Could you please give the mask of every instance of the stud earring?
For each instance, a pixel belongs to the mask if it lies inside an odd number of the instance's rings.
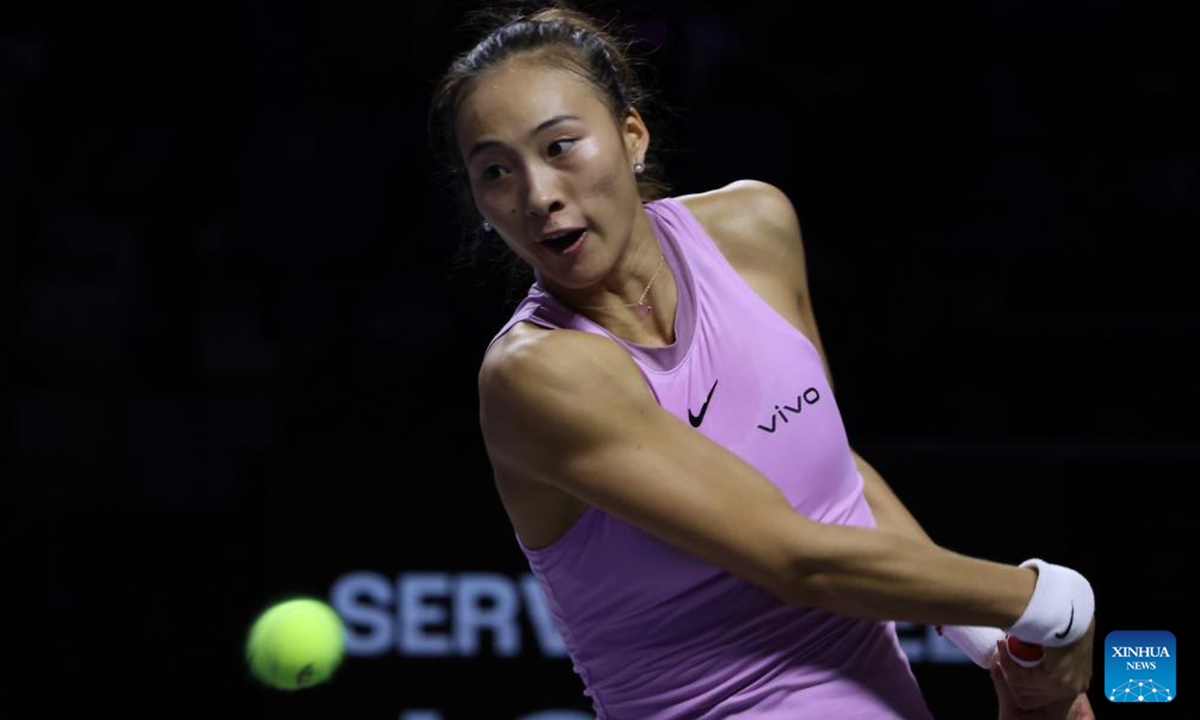
[[[645,171],[645,166],[642,162],[638,162],[634,164],[633,169],[635,175],[640,175]]]
[[[482,229],[484,233],[490,233],[493,231],[493,227],[489,222],[485,220],[482,224]]]

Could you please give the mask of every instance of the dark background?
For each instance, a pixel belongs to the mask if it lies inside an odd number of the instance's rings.
[[[476,423],[474,374],[484,346],[509,312],[501,275],[453,269],[458,229],[427,149],[424,117],[432,84],[470,36],[457,30],[467,3],[60,3],[5,3],[0,11],[0,362],[5,384],[0,492],[4,535],[5,717],[65,717],[71,709],[121,717],[396,718],[403,708],[439,708],[448,720],[515,717],[544,707],[588,708],[566,659],[351,657],[333,683],[286,696],[257,687],[240,666],[245,628],[266,604],[293,594],[325,595],[343,573],[495,572],[514,577],[527,570],[494,494]],[[954,549],[1012,563],[1035,555],[1080,569],[1098,591],[1095,705],[1100,718],[1194,716],[1193,624],[1184,602],[1200,447],[1194,415],[1200,310],[1194,297],[1200,188],[1195,28],[1167,3],[998,1],[963,4],[710,2],[656,1],[587,5],[634,28],[667,112],[655,127],[676,193],[705,190],[742,177],[771,181],[792,196],[804,227],[814,301],[852,444],[883,473],[936,540]],[[1116,630],[1171,630],[1179,641],[1179,700],[1167,707],[1126,708],[1103,699],[1103,634]],[[914,665],[939,718],[995,718],[991,682],[974,666]]]

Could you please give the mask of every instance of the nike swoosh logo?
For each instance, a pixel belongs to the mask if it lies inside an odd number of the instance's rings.
[[[1069,621],[1067,627],[1060,633],[1055,633],[1054,637],[1058,639],[1064,639],[1069,632],[1073,624],[1074,612],[1073,601],[1072,601]]]
[[[697,428],[701,425],[706,414],[718,381],[715,380],[698,414],[693,414],[689,408],[688,413],[689,421],[692,427]]]

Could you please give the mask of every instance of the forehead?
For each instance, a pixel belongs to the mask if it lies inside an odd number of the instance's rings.
[[[456,114],[456,132],[460,148],[467,151],[477,140],[494,139],[514,143],[525,137],[544,120],[559,115],[575,115],[585,119],[593,119],[610,113],[595,86],[575,72],[530,60],[509,60],[477,78],[464,94]]]

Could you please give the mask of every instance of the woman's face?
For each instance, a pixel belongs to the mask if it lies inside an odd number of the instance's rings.
[[[613,268],[628,244],[641,206],[633,165],[643,158],[649,135],[639,115],[632,111],[618,124],[594,86],[577,74],[528,59],[511,59],[477,79],[459,104],[456,133],[476,207],[509,247],[554,285],[577,291],[601,281]]]

